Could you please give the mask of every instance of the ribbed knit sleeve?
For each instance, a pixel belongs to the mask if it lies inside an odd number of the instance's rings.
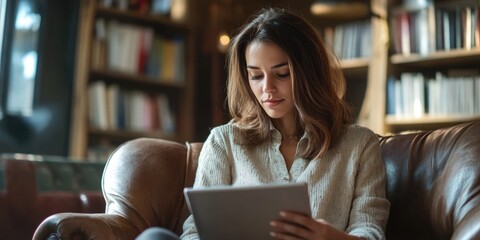
[[[356,173],[352,207],[350,212],[349,225],[345,232],[372,240],[378,240],[385,239],[384,230],[385,229],[389,213],[390,203],[385,197],[385,178],[384,163],[381,158],[379,142],[377,137],[372,132],[362,141],[356,143],[364,145],[363,150],[359,152],[358,164]]]

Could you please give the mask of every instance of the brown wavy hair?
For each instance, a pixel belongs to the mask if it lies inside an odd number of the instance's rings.
[[[254,41],[274,43],[289,55],[289,65],[292,81],[293,101],[296,109],[295,116],[295,127],[299,137],[306,131],[309,136],[309,142],[304,152],[299,153],[305,158],[310,159],[323,156],[335,143],[346,125],[353,122],[352,112],[344,100],[344,96],[346,89],[346,83],[336,57],[324,45],[316,30],[304,18],[288,10],[275,8],[267,8],[262,10],[243,26],[230,43],[227,58],[228,68],[227,101],[233,124],[240,127],[241,133],[240,144],[249,145],[258,144],[270,138],[270,119],[256,99],[249,85],[246,64],[246,47]]]

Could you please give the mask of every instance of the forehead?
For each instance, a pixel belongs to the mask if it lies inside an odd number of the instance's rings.
[[[247,65],[254,65],[275,64],[288,62],[289,58],[285,51],[275,44],[270,42],[254,41],[247,46],[245,54]]]

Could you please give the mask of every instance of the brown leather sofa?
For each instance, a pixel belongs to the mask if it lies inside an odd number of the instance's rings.
[[[472,122],[438,130],[398,136],[380,137],[387,175],[387,196],[392,205],[387,228],[387,239],[480,239],[480,122]],[[200,143],[185,145],[163,140],[145,139],[137,139],[124,144],[110,157],[103,179],[103,189],[107,204],[105,214],[62,213],[51,216],[42,223],[35,232],[34,239],[45,239],[49,236],[54,240],[58,235],[63,239],[97,239],[133,239],[143,230],[151,226],[163,226],[180,234],[182,224],[188,213],[182,193],[183,188],[192,185],[197,164],[198,153],[201,147]]]
[[[95,213],[103,212],[105,208],[105,202],[102,195],[100,182],[105,164],[67,161],[61,157],[15,154],[0,154],[0,240],[18,240],[31,239],[37,227],[44,219],[53,214],[64,212]]]

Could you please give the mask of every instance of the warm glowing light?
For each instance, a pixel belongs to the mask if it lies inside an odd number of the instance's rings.
[[[365,4],[357,1],[353,2],[348,2],[342,1],[336,2],[330,1],[332,2],[326,2],[316,1],[311,5],[310,10],[312,14],[318,16],[338,18],[342,18],[346,16],[351,17],[364,16],[368,15],[369,11],[369,7]]]
[[[310,9],[312,14],[317,15],[321,15],[328,14],[332,12],[333,12],[334,8],[332,6],[319,4],[312,4]]]
[[[227,46],[228,45],[230,41],[230,37],[228,35],[224,34],[222,34],[221,36],[220,34],[219,40],[220,44],[224,46]]]

